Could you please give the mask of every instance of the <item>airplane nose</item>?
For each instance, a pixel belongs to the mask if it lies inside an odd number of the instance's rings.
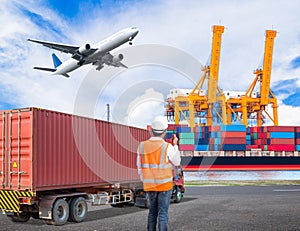
[[[134,28],[134,38],[139,32],[138,28],[137,27],[135,30]]]
[[[137,27],[132,27],[131,30],[132,28],[133,36],[136,36],[138,34],[139,30]]]

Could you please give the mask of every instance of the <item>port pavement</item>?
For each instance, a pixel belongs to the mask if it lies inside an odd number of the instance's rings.
[[[182,202],[178,204],[172,203],[169,212],[169,230],[257,230],[300,230],[300,185],[274,185],[270,186],[190,186],[186,188],[186,192]],[[5,215],[0,215],[0,230],[70,230],[74,231],[79,230],[146,230],[147,210],[135,207],[113,208],[109,206],[91,207],[85,222],[79,223],[73,223],[69,222],[62,227],[45,225],[41,220],[30,219],[26,224],[14,223],[7,219]]]

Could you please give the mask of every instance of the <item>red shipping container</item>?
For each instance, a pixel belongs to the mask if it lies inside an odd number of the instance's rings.
[[[286,145],[284,144],[294,145],[295,143],[295,139],[283,138],[273,138],[268,140],[268,144],[272,145],[273,144],[279,144]]]
[[[253,133],[261,132],[261,127],[250,127],[250,132]]]
[[[267,138],[267,134],[266,136],[267,133],[261,132],[259,133],[258,134],[258,139],[262,139]]]
[[[259,149],[259,145],[246,145],[246,150],[257,149]]]
[[[176,125],[174,124],[168,124],[168,126],[167,130],[176,130]]]
[[[246,137],[237,138],[233,137],[234,138],[230,137],[229,138],[227,137],[223,138],[221,138],[221,144],[245,144],[246,142]]]
[[[220,126],[209,126],[208,129],[209,132],[216,132],[220,131]]]
[[[300,132],[300,127],[298,125],[297,127],[293,127],[295,128],[295,132]]]
[[[260,139],[256,140],[255,144],[262,145],[267,145],[267,139]]]
[[[268,145],[268,151],[295,151],[295,146],[293,145],[286,145],[274,144],[272,145]]]
[[[41,110],[34,108],[27,108],[18,110],[0,111],[0,147],[2,151],[0,153],[0,166],[2,174],[2,189],[21,190],[30,190],[37,191],[68,188],[100,186],[108,183],[139,182],[139,178],[136,168],[136,152],[139,142],[150,137],[147,130],[127,126],[48,110]]]
[[[222,138],[225,137],[229,137],[236,138],[241,137],[239,138],[244,137],[246,137],[246,132],[221,132],[221,136]]]
[[[268,132],[294,132],[294,129],[296,129],[292,126],[267,126],[264,128],[266,128]]]
[[[197,127],[194,127],[193,130],[194,133],[199,133],[197,132],[201,131],[201,128]]]
[[[298,139],[295,139],[295,144],[298,145],[300,144],[300,138],[296,138]]]
[[[190,144],[182,144],[179,146],[179,150],[182,151],[194,151],[194,145]]]

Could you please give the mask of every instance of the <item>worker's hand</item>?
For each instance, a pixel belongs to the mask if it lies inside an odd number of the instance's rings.
[[[178,145],[178,139],[176,135],[177,134],[173,134],[172,141],[173,146],[174,145]]]

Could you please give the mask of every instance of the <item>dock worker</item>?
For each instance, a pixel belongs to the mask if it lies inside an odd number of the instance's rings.
[[[168,229],[168,210],[172,194],[173,184],[173,177],[172,166],[179,166],[181,160],[178,148],[178,139],[175,134],[173,135],[172,144],[166,142],[164,139],[168,125],[167,119],[162,116],[158,116],[152,121],[151,131],[152,135],[150,139],[140,143],[137,152],[137,164],[138,172],[143,183],[144,191],[148,193],[149,199],[149,208],[147,230],[151,231],[156,230],[157,222],[158,220],[158,227],[159,231],[164,231]]]

